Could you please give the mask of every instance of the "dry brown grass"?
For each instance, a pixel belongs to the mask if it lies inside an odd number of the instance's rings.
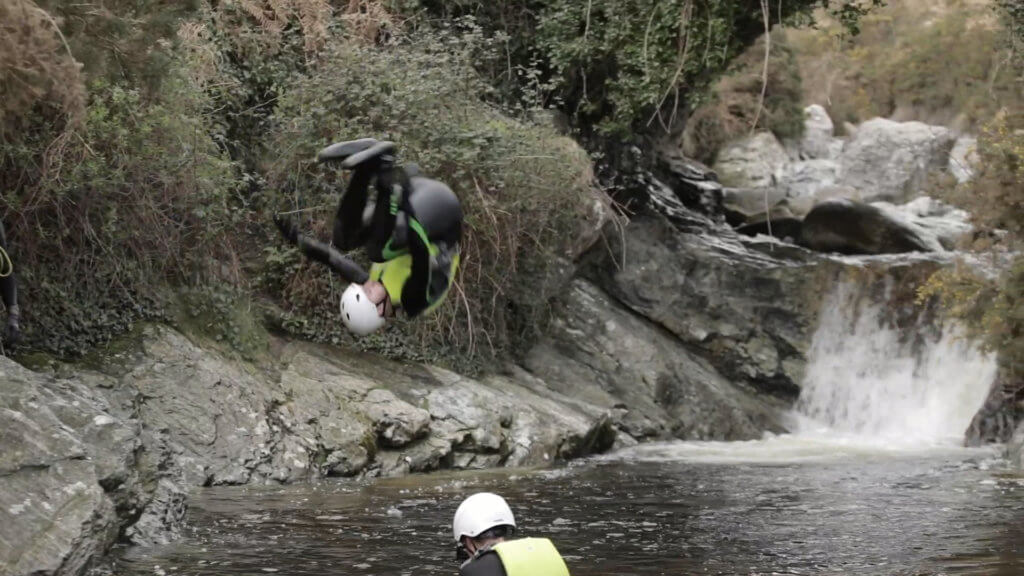
[[[306,52],[312,54],[317,53],[323,49],[328,39],[329,27],[333,12],[328,0],[239,0],[241,8],[259,23],[262,30],[272,37],[279,37],[291,21],[297,21],[301,26]]]
[[[81,66],[73,57],[53,18],[30,0],[0,0],[0,101],[4,102],[0,110],[0,136],[5,143],[8,137],[17,137],[13,132],[26,124],[21,120],[39,107],[47,108],[52,116],[62,118],[69,126],[78,123],[83,116],[86,98]]]
[[[749,134],[756,129],[769,130],[781,138],[797,136],[802,132],[803,112],[799,104],[801,81],[785,35],[773,31],[765,83],[764,66],[765,43],[763,36],[738,58],[729,73],[715,84],[711,101],[697,108],[689,118],[683,138],[683,153],[706,162],[711,162],[721,147],[728,142]],[[763,108],[761,104],[761,90],[765,90]]]
[[[352,37],[360,39],[365,42],[374,43],[380,43],[390,40],[390,35],[395,31],[397,22],[394,16],[377,0],[350,0],[339,18],[346,24],[346,29]]]
[[[840,130],[844,122],[858,123],[876,116],[891,117],[898,120],[916,120],[963,129],[976,129],[1015,97],[1012,90],[1006,50],[1002,50],[998,19],[991,2],[984,0],[903,0],[894,2],[865,18],[859,37],[840,37],[838,24],[819,13],[820,28],[790,31],[803,79],[803,103],[825,105]]]

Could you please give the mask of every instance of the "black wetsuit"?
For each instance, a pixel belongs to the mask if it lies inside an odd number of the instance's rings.
[[[409,317],[415,317],[444,298],[453,281],[458,262],[463,216],[460,202],[452,190],[441,182],[420,176],[414,167],[394,167],[378,158],[355,167],[349,187],[339,203],[333,226],[333,247],[291,231],[292,239],[307,256],[329,266],[351,282],[362,284],[371,278],[383,282],[395,306],[400,304]],[[341,254],[338,249],[347,251],[364,246],[370,259],[376,263],[370,273],[365,272]],[[393,285],[386,270],[388,266],[407,267],[412,269],[400,286]],[[375,184],[376,198],[371,200],[368,196],[370,184]],[[290,233],[282,228],[287,237]]]
[[[9,344],[16,342],[20,337],[19,323],[20,319],[20,310],[17,300],[17,281],[13,270],[6,267],[14,265],[5,259],[0,265],[0,274],[5,274],[0,280],[0,294],[7,312],[7,325],[4,335],[4,343]],[[0,248],[8,252],[10,258],[10,251],[2,222],[0,222]]]
[[[499,555],[493,550],[479,551],[471,560],[466,562],[460,567],[459,576],[506,576],[506,571]]]

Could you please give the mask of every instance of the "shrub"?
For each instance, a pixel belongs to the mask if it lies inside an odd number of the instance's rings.
[[[771,130],[779,139],[801,137],[804,126],[804,115],[801,103],[801,81],[794,54],[786,43],[784,34],[776,32],[771,37],[766,86],[764,82],[764,37],[760,39],[735,61],[727,74],[715,84],[710,101],[697,107],[688,121],[684,135],[684,150],[686,154],[705,162],[712,162],[719,149],[728,142],[749,134],[756,129]],[[762,106],[761,93],[763,85],[765,94]]]
[[[462,0],[393,0],[391,4],[409,13],[424,11],[447,19],[462,15],[474,15],[484,31],[491,35],[504,34],[506,66],[494,67],[491,78],[515,95],[525,82],[546,87],[545,105],[559,106],[574,119],[584,133],[595,131],[616,137],[630,137],[635,133],[668,128],[688,114],[688,98],[702,93],[724,70],[728,64],[764,31],[764,16],[759,3],[746,0],[715,0],[707,3],[688,0],[558,0],[537,2]],[[772,6],[769,17],[773,25],[783,21],[807,23],[813,7],[824,7],[851,31],[869,8],[882,4],[882,0],[797,0]]]
[[[85,99],[84,81],[78,63],[72,56],[52,17],[29,0],[1,0],[0,5],[0,101],[4,102],[0,110],[0,137],[7,147],[24,138],[23,131],[42,130],[48,133],[58,133],[65,123],[73,124],[80,121],[84,109]],[[45,126],[33,126],[42,116],[52,120]]]
[[[210,268],[212,258],[219,255],[228,264],[233,250],[223,234],[232,221],[225,200],[236,184],[232,167],[211,138],[207,96],[190,84],[179,66],[168,67],[159,90],[147,91],[125,81],[112,83],[100,76],[90,80],[82,121],[59,135],[45,128],[52,119],[42,114],[34,118],[35,127],[19,135],[19,139],[5,138],[0,149],[0,172],[5,192],[0,199],[22,285],[20,299],[24,303],[26,347],[67,354],[78,353],[128,328],[136,319],[162,313],[161,290],[168,282],[192,280],[198,271]]]
[[[311,162],[317,150],[332,141],[369,136],[396,141],[403,159],[417,162],[426,174],[448,183],[464,203],[465,222],[461,272],[446,303],[429,319],[401,327],[408,348],[397,352],[408,357],[427,357],[465,364],[495,358],[541,324],[547,297],[542,285],[571,253],[578,231],[600,197],[592,187],[589,158],[575,144],[548,129],[509,119],[479,99],[488,89],[464,59],[459,43],[449,36],[433,36],[384,49],[349,41],[324,56],[321,64],[280,100],[267,171],[273,209],[305,211],[307,227],[325,238],[342,187],[341,174]],[[285,318],[284,327],[321,341],[348,340],[336,318],[337,299],[343,286],[321,268],[305,267],[295,273],[292,255],[270,247],[265,277],[270,287],[282,287],[291,314]],[[394,333],[368,342],[379,351],[394,352]]]

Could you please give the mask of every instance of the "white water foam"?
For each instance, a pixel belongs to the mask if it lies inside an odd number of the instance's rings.
[[[984,402],[996,374],[996,364],[994,356],[982,353],[976,345],[962,337],[962,331],[950,321],[940,329],[919,325],[898,328],[881,304],[862,298],[853,283],[840,283],[825,303],[819,326],[813,338],[800,399],[797,405],[797,432],[802,435],[820,435],[827,433],[853,434],[889,444],[917,445],[960,444],[972,419]]]
[[[982,454],[992,450],[962,448],[964,432],[984,402],[996,374],[995,357],[982,353],[977,346],[960,337],[961,330],[951,322],[940,330],[925,324],[897,327],[882,303],[870,300],[854,283],[840,283],[824,303],[820,322],[813,338],[800,398],[788,424],[793,433],[744,442],[676,442],[640,445],[610,457],[647,461],[685,461],[709,463],[785,463],[842,459],[903,458],[909,456]]]

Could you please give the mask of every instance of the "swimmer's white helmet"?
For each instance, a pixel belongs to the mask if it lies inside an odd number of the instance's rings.
[[[494,527],[508,525],[514,528],[516,524],[511,510],[506,501],[500,496],[492,493],[484,492],[473,494],[461,503],[455,514],[453,524],[453,535],[456,542],[460,542],[463,535],[473,538]]]
[[[340,311],[343,322],[349,331],[359,336],[366,336],[383,327],[386,322],[385,318],[378,313],[377,306],[369,298],[361,285],[352,283],[344,292],[340,301]]]

